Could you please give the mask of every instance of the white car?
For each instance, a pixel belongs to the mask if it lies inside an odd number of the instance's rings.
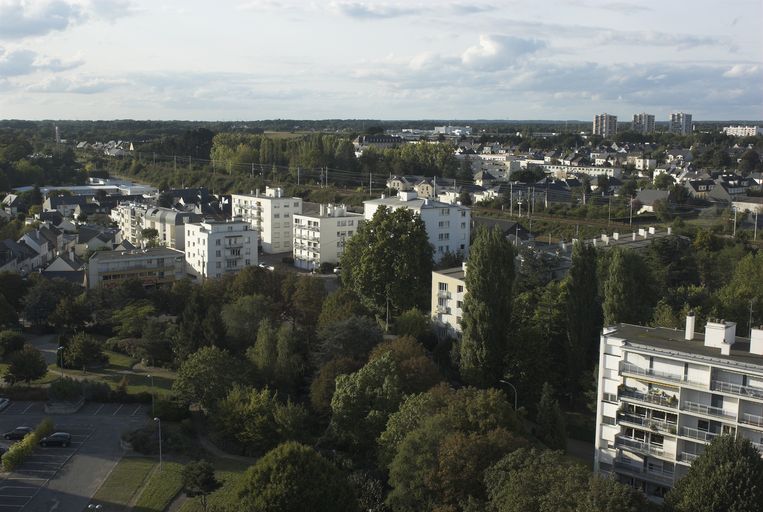
[[[6,398],[0,398],[0,411],[4,410],[6,408],[10,405],[11,402],[10,399]]]

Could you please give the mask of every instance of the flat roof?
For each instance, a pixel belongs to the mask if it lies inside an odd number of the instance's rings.
[[[467,209],[469,208],[459,205],[445,203],[437,200],[418,197],[408,200],[401,200],[399,197],[395,196],[364,201],[364,204],[379,205],[402,207],[408,207],[421,209],[430,208],[462,208]]]
[[[731,347],[730,355],[722,355],[720,348],[708,347],[704,345],[704,333],[694,333],[694,340],[684,340],[684,329],[675,329],[660,327],[650,327],[627,324],[619,324],[614,330],[606,334],[610,336],[622,338],[627,342],[636,345],[643,345],[667,351],[678,352],[689,355],[702,356],[737,363],[759,366],[763,366],[763,355],[750,354],[750,338],[736,337],[735,342]]]
[[[438,270],[434,270],[433,273],[445,276],[456,279],[463,280],[465,279],[465,272],[462,266],[455,267],[444,269]]]
[[[108,260],[115,260],[128,258],[132,256],[137,257],[171,257],[184,256],[184,252],[164,247],[154,247],[156,248],[141,249],[137,249],[125,251],[97,251],[92,254],[91,259]]]

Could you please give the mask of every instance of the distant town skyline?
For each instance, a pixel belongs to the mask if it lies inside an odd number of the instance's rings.
[[[626,123],[638,112],[653,114],[657,123],[669,121],[671,112],[691,112],[694,121],[763,119],[763,33],[758,27],[763,5],[759,0],[673,2],[614,0],[541,0],[536,2],[463,0],[373,2],[369,0],[231,0],[212,3],[199,0],[0,0],[0,119],[155,119],[220,120],[365,118],[370,119],[531,119],[589,121],[604,111]]]

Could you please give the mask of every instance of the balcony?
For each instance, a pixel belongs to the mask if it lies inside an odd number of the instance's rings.
[[[663,484],[672,485],[674,478],[674,472],[672,471],[661,469],[651,469],[645,468],[640,465],[629,463],[622,460],[616,460],[614,464],[615,470],[618,472],[626,472],[643,479],[646,479]]]
[[[680,434],[681,436],[705,442],[710,442],[715,438],[720,435],[720,433],[712,432],[705,431],[690,427],[684,427],[686,426],[680,428]]]
[[[674,409],[678,407],[678,401],[676,397],[670,397],[664,394],[656,393],[643,393],[626,388],[619,391],[619,398],[625,398],[638,401]]]
[[[620,362],[620,373],[646,377],[652,377],[657,379],[680,383],[687,383],[695,385],[706,386],[706,383],[691,380],[683,376],[683,375],[643,368],[627,362]]]
[[[443,290],[439,290],[437,295],[438,297],[439,298],[451,299],[451,295],[450,292]]]
[[[675,435],[677,431],[677,425],[666,421],[653,419],[629,414],[621,414],[617,417],[620,421],[648,428],[654,430]]]
[[[698,403],[690,401],[686,401],[682,406],[682,410],[689,412],[697,413],[709,416],[711,416],[732,419],[736,419],[736,416],[733,412],[725,410],[721,408]]]
[[[685,452],[681,452],[678,457],[678,461],[681,462],[685,463],[690,464],[700,456],[700,454],[691,453]]]
[[[671,455],[665,452],[665,450],[661,447],[647,443],[631,438],[618,435],[615,438],[615,447],[620,448],[624,448],[630,451],[640,453],[644,455],[652,455],[660,457],[671,457]]]
[[[763,390],[754,387],[744,386],[728,382],[716,380],[711,380],[711,390],[715,391],[719,391],[739,396],[761,400],[763,400]]]
[[[763,417],[747,413],[743,413],[737,422],[744,424],[755,426],[763,429]]]

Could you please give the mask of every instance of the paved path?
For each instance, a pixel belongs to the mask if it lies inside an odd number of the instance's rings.
[[[58,347],[57,334],[48,334],[37,336],[27,337],[27,342],[42,352],[47,364],[52,364],[56,363],[58,355],[57,351]]]

